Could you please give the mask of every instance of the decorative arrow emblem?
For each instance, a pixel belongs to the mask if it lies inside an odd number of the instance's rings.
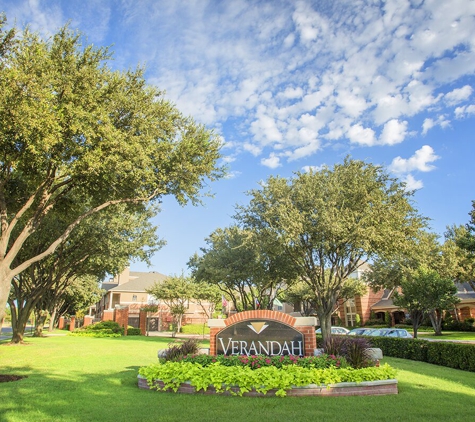
[[[259,334],[269,326],[263,322],[253,322],[249,324],[248,327],[256,333]]]

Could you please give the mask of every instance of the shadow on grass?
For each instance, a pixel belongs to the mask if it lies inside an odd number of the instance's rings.
[[[436,371],[432,374],[413,372],[414,384],[407,377],[405,368],[400,385],[401,391],[399,396],[294,398],[245,398],[221,396],[187,395],[157,392],[138,389],[137,382],[138,366],[127,366],[122,370],[107,374],[48,374],[37,368],[23,367],[2,368],[7,372],[25,374],[29,377],[17,382],[5,383],[0,388],[0,414],[4,414],[2,421],[14,422],[19,421],[205,421],[228,419],[251,421],[274,421],[278,420],[301,421],[321,420],[328,421],[366,421],[428,420],[460,421],[470,419],[475,411],[475,386],[469,382],[464,384],[464,388],[471,387],[471,393],[461,394],[433,384],[437,379]],[[455,370],[448,370],[445,378],[456,384],[458,378]],[[450,406],[440,406],[441,403],[450,403]]]

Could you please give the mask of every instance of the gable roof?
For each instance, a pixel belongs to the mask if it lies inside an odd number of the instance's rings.
[[[461,304],[469,302],[471,303],[475,303],[475,291],[469,283],[455,283],[457,290],[456,296],[461,300]],[[392,294],[394,293],[395,289],[385,289],[382,299],[370,307],[372,310],[377,311],[388,309],[398,309],[398,307],[393,304]]]
[[[129,277],[129,281],[116,286],[109,289],[109,291],[118,292],[144,292],[150,287],[157,282],[161,283],[169,277],[157,272],[132,272],[131,270]]]

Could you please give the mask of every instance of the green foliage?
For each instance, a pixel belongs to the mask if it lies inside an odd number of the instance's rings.
[[[12,279],[34,263],[51,254],[90,216],[120,204],[142,204],[150,201],[157,203],[166,195],[171,195],[181,204],[198,204],[208,182],[223,177],[224,169],[218,166],[221,142],[218,136],[179,112],[156,87],[146,85],[143,69],[114,70],[108,65],[111,55],[108,49],[82,44],[82,36],[65,26],[46,41],[28,29],[8,31],[9,41],[3,44],[0,71],[0,147],[2,154],[0,165],[0,212],[3,217],[0,248],[0,319],[3,314]],[[66,224],[61,233],[26,259],[19,253],[43,226],[48,216],[57,211]],[[7,26],[2,17],[0,27]]]
[[[217,362],[205,367],[198,364],[187,362],[167,362],[163,364],[156,364],[140,368],[138,373],[146,379],[151,388],[161,389],[154,380],[161,380],[164,384],[163,390],[171,389],[176,392],[182,383],[188,382],[198,390],[205,390],[212,385],[218,393],[229,392],[234,395],[240,395],[253,390],[265,394],[270,390],[276,389],[276,396],[282,397],[286,395],[286,391],[295,386],[305,386],[310,384],[323,385],[329,385],[344,382],[358,382],[391,379],[395,377],[396,371],[387,364],[377,368],[354,369],[350,368],[310,369],[293,365],[286,365],[279,369],[273,366],[263,367],[253,370],[248,367],[236,366],[224,366]]]
[[[165,281],[155,283],[145,291],[153,296],[167,305],[174,320],[173,322],[174,332],[181,332],[182,319],[187,309],[188,302],[193,296],[195,292],[195,284],[191,277],[187,277],[183,275],[179,276],[169,276]]]
[[[206,240],[207,248],[201,248],[202,256],[194,255],[190,260],[189,264],[197,280],[213,284],[231,300],[236,310],[240,311],[261,308],[266,308],[282,285],[282,279],[292,280],[292,274],[288,272],[289,266],[288,257],[282,253],[282,249],[275,245],[267,243],[265,238],[260,237],[254,232],[235,225],[227,228],[215,230]]]
[[[327,354],[318,356],[302,357],[290,355],[284,356],[268,356],[262,355],[244,356],[233,356],[219,355],[215,356],[200,354],[194,355],[184,356],[176,361],[197,363],[205,367],[214,363],[218,363],[224,366],[236,366],[247,367],[253,370],[263,367],[272,366],[278,368],[289,365],[295,365],[306,368],[313,369],[338,368],[348,366],[344,358],[328,355]]]
[[[142,335],[140,328],[128,328],[127,331],[127,336],[138,336]]]
[[[449,321],[444,321],[442,325],[443,329],[443,330],[452,331],[474,332],[475,332],[475,327],[473,323],[468,317],[465,321],[457,321],[453,320]]]
[[[353,297],[355,285],[364,286],[361,281],[350,277],[363,263],[380,255],[384,256],[393,255],[406,247],[407,242],[425,224],[410,203],[411,193],[405,190],[403,184],[389,177],[382,167],[361,161],[346,158],[343,164],[337,164],[332,168],[325,167],[321,170],[298,173],[292,178],[271,177],[261,185],[261,189],[251,191],[250,205],[238,208],[238,219],[245,228],[257,233],[258,237],[284,250],[286,256],[291,260],[295,275],[292,279],[299,279],[308,284],[314,293],[317,314],[321,324],[324,338],[330,335],[331,317],[338,299]],[[354,289],[347,289],[349,283],[353,284]]]
[[[431,342],[426,340],[412,339],[404,339],[384,337],[372,337],[371,342],[374,347],[381,348],[384,356],[395,357],[425,362],[457,369],[475,372],[475,345],[436,341]]]
[[[82,327],[73,331],[68,334],[70,335],[78,336],[95,337],[121,337],[124,333],[124,329],[117,322],[111,321],[103,321],[90,325],[86,327]]]

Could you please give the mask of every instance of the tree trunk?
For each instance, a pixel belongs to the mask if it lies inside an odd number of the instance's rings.
[[[424,315],[425,314],[419,311],[411,311],[410,314],[412,321],[414,338],[417,338],[418,333],[418,329],[420,326],[422,322]]]
[[[438,310],[434,310],[429,313],[429,317],[436,336],[441,336],[442,334],[442,314],[443,313]]]
[[[46,319],[48,314],[47,311],[41,310],[39,311],[35,311],[35,330],[33,336],[36,337],[42,337],[43,335],[43,330]]]
[[[6,265],[2,262],[0,265],[0,321],[4,321],[3,320],[6,314],[6,306],[10,292],[12,277],[8,276],[9,268],[2,268]]]
[[[328,313],[316,311],[319,319],[321,331],[323,339],[323,345],[331,336],[331,318],[332,312]]]
[[[16,312],[16,309],[12,307],[11,312],[12,310],[11,318],[12,316],[12,336],[11,343],[17,344],[19,343],[23,343],[25,330],[27,325],[28,319],[30,313],[24,308],[18,312]]]
[[[57,312],[57,308],[55,307],[52,312],[50,318],[50,320],[48,328],[48,332],[52,332],[56,325],[57,325],[56,320]]]

